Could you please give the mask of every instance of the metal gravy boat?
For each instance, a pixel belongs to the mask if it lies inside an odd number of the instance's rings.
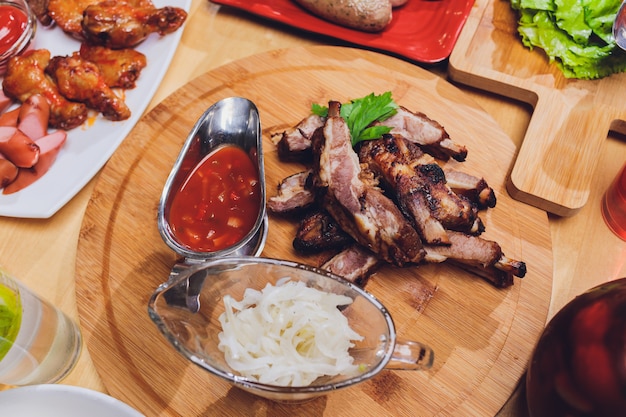
[[[167,179],[159,202],[158,213],[158,230],[165,243],[175,252],[183,258],[173,266],[168,282],[172,282],[182,275],[187,275],[169,295],[171,302],[194,311],[198,309],[197,298],[206,277],[206,271],[190,272],[193,266],[215,259],[233,256],[260,256],[266,242],[268,227],[268,219],[266,211],[266,194],[263,153],[262,148],[262,134],[258,109],[250,100],[238,97],[231,97],[219,101],[208,108],[198,120],[189,134]],[[256,155],[255,164],[258,170],[258,176],[260,183],[260,205],[257,217],[253,227],[240,241],[229,247],[211,252],[196,251],[180,243],[175,236],[169,220],[170,209],[174,197],[188,176],[203,158],[217,148],[229,144],[237,145],[250,155]]]
[[[257,256],[262,252],[267,235],[268,221],[265,204],[266,198],[262,137],[259,114],[255,104],[245,98],[231,97],[219,101],[207,109],[193,127],[184,144],[166,182],[160,199],[158,211],[158,229],[165,243],[178,254],[185,258],[186,262],[195,263],[226,256]],[[204,157],[217,148],[226,144],[233,144],[239,146],[250,155],[256,155],[255,164],[258,168],[261,195],[259,211],[253,227],[239,242],[227,248],[210,252],[196,251],[180,243],[174,235],[169,220],[169,211],[174,196],[194,168]]]

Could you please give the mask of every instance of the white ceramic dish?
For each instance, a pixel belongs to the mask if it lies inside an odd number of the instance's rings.
[[[49,171],[40,179],[17,193],[5,195],[0,192],[0,216],[31,218],[50,218],[82,189],[97,173],[121,143],[145,111],[167,70],[184,30],[184,26],[175,32],[163,37],[153,34],[136,48],[147,56],[148,63],[137,82],[136,88],[125,92],[126,102],[132,113],[129,119],[119,122],[108,121],[100,116],[69,132],[67,140]],[[79,49],[80,42],[63,33],[59,27],[44,27],[39,24],[33,48],[45,48],[51,51],[52,55],[68,55]],[[191,0],[155,0],[154,3],[158,8],[166,5],[180,7],[189,12]]]
[[[0,415],[15,417],[140,417],[146,417],[130,406],[101,392],[79,387],[55,384],[19,387],[0,392]]]

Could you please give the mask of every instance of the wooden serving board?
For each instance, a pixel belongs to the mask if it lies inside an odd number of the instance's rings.
[[[167,98],[141,120],[101,172],[86,211],[78,245],[76,279],[79,315],[87,348],[108,391],[149,416],[247,415],[292,416],[296,415],[375,416],[398,414],[422,416],[440,415],[481,416],[493,415],[505,402],[523,374],[531,351],[547,319],[552,281],[552,252],[546,212],[511,199],[503,186],[516,148],[491,117],[450,83],[414,65],[384,55],[347,48],[322,46],[274,51],[236,61],[200,76]],[[279,162],[270,135],[292,126],[309,114],[311,103],[325,103],[331,99],[342,101],[391,90],[396,101],[410,109],[421,110],[445,125],[451,137],[470,148],[468,160],[456,168],[484,176],[496,191],[499,205],[481,215],[487,228],[486,237],[500,242],[507,256],[528,262],[528,275],[509,289],[497,289],[475,276],[445,264],[405,268],[384,267],[371,278],[366,288],[388,306],[401,336],[431,345],[436,352],[435,366],[427,372],[385,371],[365,384],[299,405],[273,403],[239,390],[182,359],[147,316],[147,300],[159,284],[166,280],[177,257],[161,239],[157,229],[157,206],[164,182],[190,129],[205,110],[217,101],[230,96],[246,96],[258,105],[263,131],[268,195],[272,195],[279,180],[302,169],[299,165]],[[318,256],[302,257],[291,249],[296,223],[270,216],[269,234],[263,256],[288,259],[318,265]]]
[[[509,0],[476,0],[474,8],[449,59],[449,75],[452,80],[522,101],[533,106],[532,117],[507,184],[508,190],[514,198],[561,216],[572,216],[587,203],[592,180],[599,155],[609,130],[626,134],[626,73],[618,74],[598,80],[577,80],[565,78],[555,64],[550,64],[544,52],[539,47],[531,51],[523,46],[517,32],[517,13],[511,8]]]

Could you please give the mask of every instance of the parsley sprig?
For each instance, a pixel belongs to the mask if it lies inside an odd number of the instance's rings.
[[[392,128],[380,125],[370,126],[375,122],[382,122],[397,113],[398,106],[391,97],[391,92],[386,92],[380,95],[376,95],[372,93],[362,98],[352,100],[348,103],[342,104],[340,114],[347,124],[351,134],[351,142],[353,146],[364,140],[378,139],[384,134],[389,133]],[[315,103],[312,106],[312,112],[325,118],[328,114],[328,108]]]

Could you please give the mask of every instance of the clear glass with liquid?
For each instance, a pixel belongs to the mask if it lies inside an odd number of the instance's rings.
[[[626,241],[626,165],[624,165],[618,175],[607,190],[602,199],[602,215],[607,225],[617,236]]]
[[[0,384],[11,385],[27,385],[59,382],[72,369],[80,354],[82,342],[80,331],[72,319],[48,302],[42,299],[0,269]]]

